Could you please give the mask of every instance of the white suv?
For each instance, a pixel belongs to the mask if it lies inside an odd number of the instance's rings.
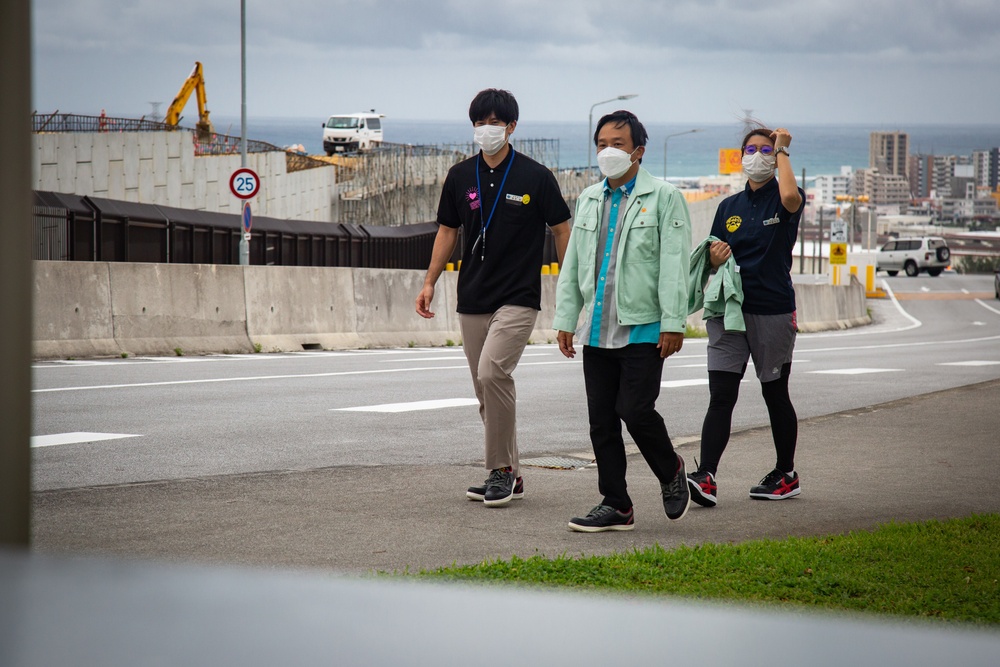
[[[884,270],[891,276],[896,276],[901,269],[909,276],[917,276],[921,271],[925,271],[931,276],[938,276],[950,263],[950,251],[945,240],[939,237],[920,237],[918,238],[901,238],[887,242],[877,253],[877,270]]]

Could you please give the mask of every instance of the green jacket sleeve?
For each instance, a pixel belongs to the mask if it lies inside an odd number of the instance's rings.
[[[577,246],[577,237],[572,230],[557,282],[555,312],[552,328],[557,331],[575,332],[581,311],[583,307],[583,297],[579,283],[579,252]],[[575,220],[579,219],[580,203],[581,199],[577,201]]]
[[[661,311],[660,322],[660,332],[685,332],[688,312],[689,260],[691,249],[691,223],[686,201],[681,193],[671,187],[672,191],[663,198],[663,205],[658,210],[659,217],[660,253],[658,296]]]
[[[719,267],[714,278],[710,280],[711,264],[708,249],[711,243],[720,240],[710,235],[695,248],[690,257],[690,278],[691,282],[688,304],[690,315],[704,307],[704,320],[724,316],[724,326],[727,331],[746,331],[742,310],[742,305],[744,298],[739,268],[732,256]]]

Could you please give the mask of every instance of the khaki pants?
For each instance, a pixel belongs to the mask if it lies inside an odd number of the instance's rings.
[[[519,459],[516,436],[516,393],[512,374],[518,363],[536,322],[538,311],[532,308],[517,306],[503,306],[492,314],[475,315],[459,314],[465,354],[469,365],[485,431],[485,468],[489,470],[512,466],[515,477],[519,476]]]

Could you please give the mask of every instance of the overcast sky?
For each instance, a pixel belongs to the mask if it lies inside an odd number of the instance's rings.
[[[518,99],[523,120],[568,121],[586,118],[592,104],[630,92],[640,96],[626,103],[599,106],[594,116],[625,105],[647,122],[729,123],[747,110],[774,126],[802,123],[867,123],[885,128],[918,123],[1000,123],[1000,2],[996,0],[740,0],[626,0],[619,2],[576,0],[247,0],[247,104],[250,117],[316,117],[373,108],[397,119],[465,119],[471,97],[483,87],[507,87]],[[148,113],[156,100],[163,114],[197,60],[203,62],[209,108],[215,116],[240,116],[240,1],[233,0],[33,0],[34,106],[37,110],[136,116]],[[193,97],[184,116],[194,120],[197,112]]]

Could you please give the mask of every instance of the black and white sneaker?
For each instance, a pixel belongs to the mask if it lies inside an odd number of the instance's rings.
[[[689,508],[691,496],[689,488],[683,459],[678,455],[678,467],[673,480],[667,484],[660,482],[663,506],[669,520],[679,520],[685,516]]]
[[[598,505],[589,512],[586,517],[579,517],[571,519],[568,525],[569,529],[578,532],[629,531],[634,529],[634,512],[631,508],[626,512],[622,512],[610,506],[604,505]]]
[[[782,500],[796,496],[801,493],[799,476],[794,472],[787,474],[775,468],[763,478],[758,485],[752,487],[749,494],[751,498],[766,500]]]
[[[482,484],[484,485],[468,487],[466,495],[468,499],[473,501],[484,502],[488,480]],[[513,499],[519,499],[524,497],[523,477],[517,477],[514,487],[513,494]]]
[[[501,469],[493,469],[486,481],[486,488],[483,501],[486,506],[498,506],[506,504],[513,499],[516,482],[511,466]]]
[[[717,505],[717,495],[718,485],[712,473],[699,471],[692,474],[687,477],[692,500],[699,505],[705,507],[713,507]]]

